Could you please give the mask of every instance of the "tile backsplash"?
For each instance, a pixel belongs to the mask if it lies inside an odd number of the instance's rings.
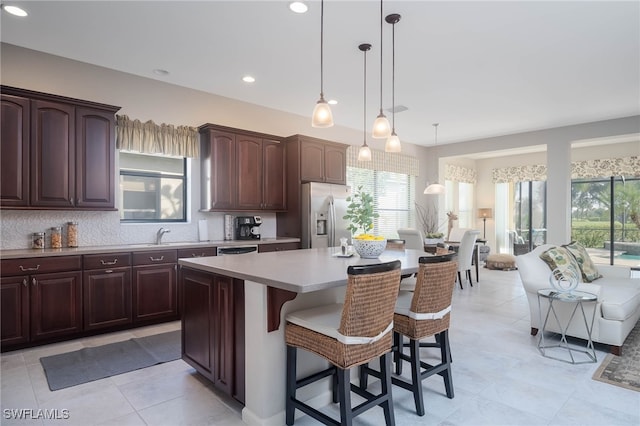
[[[167,228],[172,231],[164,235],[163,242],[189,242],[198,241],[198,220],[207,219],[209,240],[224,240],[224,213],[208,213],[196,212],[189,223],[171,223],[165,224],[151,223],[120,224],[119,212],[85,211],[23,210],[0,210],[0,250],[30,248],[31,242],[31,233],[36,232],[45,232],[47,236],[46,247],[50,247],[50,228],[56,226],[63,226],[63,246],[66,246],[66,223],[70,221],[78,222],[78,246],[94,246],[151,243],[155,242],[157,230],[161,227]],[[241,213],[240,215],[260,214],[263,221],[260,231],[263,238],[274,238],[277,234],[275,213]]]

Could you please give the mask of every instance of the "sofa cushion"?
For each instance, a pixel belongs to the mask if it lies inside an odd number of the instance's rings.
[[[550,267],[551,271],[558,269],[563,271],[569,268],[573,268],[578,276],[580,273],[580,267],[574,256],[570,252],[566,247],[554,246],[541,253],[539,257]]]
[[[595,264],[594,264],[585,248],[579,243],[574,241],[569,244],[564,246],[575,258],[579,266],[584,282],[591,282],[602,277]]]
[[[623,321],[630,317],[640,309],[640,285],[636,286],[629,285],[630,279],[610,279],[604,278],[598,281],[600,285],[600,290],[599,299],[601,303],[601,309],[602,317],[609,320],[614,320]]]

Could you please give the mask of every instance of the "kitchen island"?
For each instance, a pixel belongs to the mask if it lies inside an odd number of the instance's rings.
[[[244,408],[242,414],[243,421],[248,424],[263,425],[284,425],[286,348],[282,320],[288,312],[343,301],[347,279],[347,267],[351,265],[365,265],[400,260],[403,275],[418,272],[418,258],[429,254],[415,250],[387,250],[377,259],[362,259],[356,255],[346,258],[336,256],[340,248],[310,249],[291,251],[179,260],[182,269],[183,291],[192,293],[184,296],[183,329],[183,341],[192,342],[191,347],[198,348],[192,336],[202,330],[193,330],[203,316],[200,307],[209,306],[233,313],[234,307],[227,304],[198,302],[209,293],[206,277],[211,276],[218,280],[217,294],[236,294],[230,299],[238,302],[237,294],[243,294],[242,306],[235,305],[236,318],[244,324],[243,338],[234,340],[223,332],[216,341],[228,344],[234,342],[234,348],[211,348],[212,364],[223,371],[213,372],[214,383],[220,379],[223,388],[229,384],[225,379],[231,372],[224,372],[224,364],[233,360],[237,363],[245,362],[242,374],[235,371],[235,378],[244,383],[236,383],[243,393]],[[299,360],[300,371],[321,368],[325,363],[317,357],[300,353]],[[324,405],[329,403],[331,395],[328,386],[324,389],[310,386],[313,396],[312,404]],[[213,317],[223,321],[225,317],[214,311]],[[205,327],[206,331],[216,333],[214,320],[210,330]],[[194,312],[190,312],[189,300],[193,301]],[[186,361],[193,365],[193,361],[187,357]],[[302,398],[309,394],[301,391]],[[183,346],[183,352],[190,349]]]

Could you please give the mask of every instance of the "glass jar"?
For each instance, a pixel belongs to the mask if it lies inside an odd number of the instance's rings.
[[[35,249],[44,249],[45,247],[45,233],[43,232],[37,232],[32,234],[32,248]]]
[[[68,222],[67,225],[67,247],[74,248],[78,247],[78,223],[76,222]]]
[[[62,248],[62,228],[60,227],[53,227],[50,229],[51,239],[51,248],[54,249],[58,249]]]

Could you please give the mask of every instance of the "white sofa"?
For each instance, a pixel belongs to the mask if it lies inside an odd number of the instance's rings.
[[[580,282],[576,289],[598,295],[596,304],[584,303],[585,313],[590,321],[595,306],[596,312],[591,336],[593,341],[611,346],[611,353],[620,355],[622,346],[626,338],[640,318],[640,279],[631,279],[630,268],[618,266],[597,265],[598,272],[604,276],[590,283]],[[539,308],[537,291],[544,288],[550,288],[549,277],[551,271],[549,266],[538,256],[553,245],[545,244],[524,255],[516,256],[517,267],[528,299],[530,310],[531,334],[535,336],[541,326],[539,309],[543,310],[543,322],[548,309],[548,299],[541,298]],[[566,335],[584,339],[589,338],[580,312],[577,312],[568,328]],[[567,323],[574,305],[566,303],[554,303],[554,307],[562,324]],[[550,317],[545,330],[556,332],[560,332],[554,319]]]

